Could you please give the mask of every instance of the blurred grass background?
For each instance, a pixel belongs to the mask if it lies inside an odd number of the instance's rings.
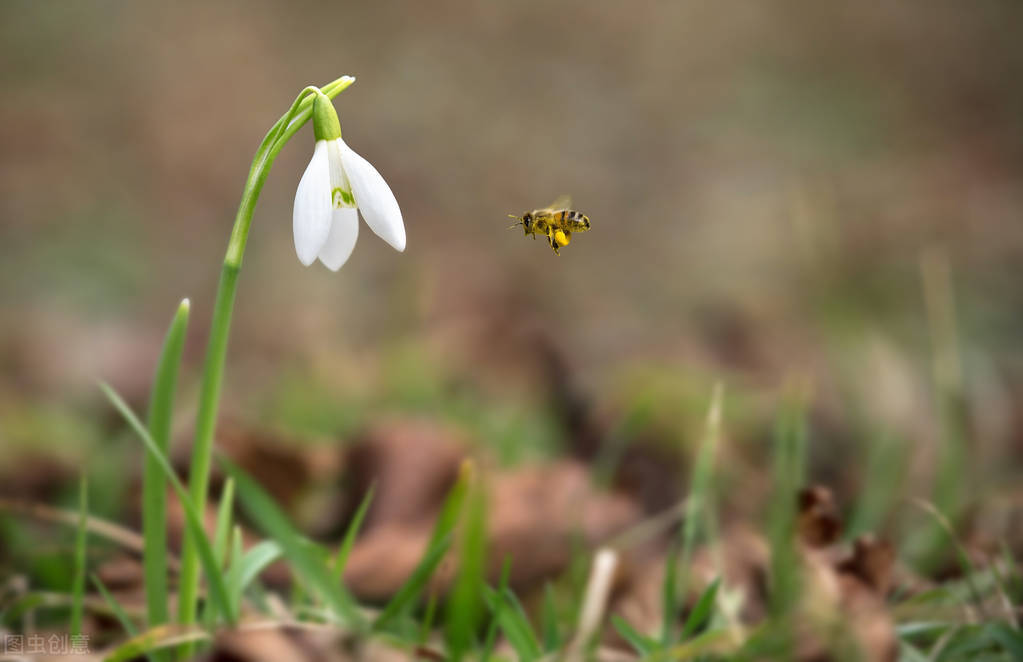
[[[303,86],[351,73],[359,81],[336,101],[346,141],[381,170],[403,207],[409,248],[399,256],[364,228],[357,250],[340,274],[300,267],[291,242],[291,207],[295,188],[312,148],[311,130],[300,134],[277,160],[257,210],[240,287],[225,387],[227,416],[313,438],[337,439],[382,412],[418,412],[463,423],[510,462],[560,453],[565,441],[551,411],[551,382],[561,374],[627,435],[659,425],[694,441],[713,381],[728,383],[728,428],[755,460],[784,386],[794,379],[812,384],[811,475],[850,494],[877,470],[907,491],[928,494],[943,433],[964,439],[963,484],[1009,502],[1023,451],[1022,291],[1016,282],[1023,251],[1023,49],[1017,36],[1023,8],[1016,2],[908,2],[884,7],[795,2],[714,5],[686,2],[383,2],[372,3],[166,2],[7,3],[0,4],[0,367],[0,452],[55,458],[69,476],[87,455],[92,473],[117,477],[118,448],[141,452],[131,440],[110,440],[114,419],[95,391],[94,379],[104,377],[136,403],[144,401],[165,325],[180,297],[192,297],[193,322],[186,352],[185,383],[193,392],[222,254],[249,161],[264,132]],[[594,225],[556,259],[547,247],[507,230],[507,215],[540,206],[567,193]],[[93,481],[93,512],[118,511],[118,480]],[[887,501],[881,498],[868,523],[884,518]]]

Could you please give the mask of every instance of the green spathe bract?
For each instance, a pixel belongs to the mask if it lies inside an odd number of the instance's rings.
[[[320,91],[314,93],[312,117],[314,136],[317,141],[324,140],[334,140],[341,137],[341,131],[338,116],[330,98]]]

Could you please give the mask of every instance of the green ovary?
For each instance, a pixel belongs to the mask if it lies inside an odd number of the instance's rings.
[[[352,193],[341,188],[334,188],[332,191],[332,203],[335,208],[348,207],[354,207],[355,205],[354,197]]]

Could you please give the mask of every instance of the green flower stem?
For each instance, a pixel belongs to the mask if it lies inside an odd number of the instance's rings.
[[[256,153],[245,185],[226,253],[216,297],[202,380],[189,480],[189,492],[199,513],[205,509],[214,436],[231,320],[239,273],[255,206],[275,158],[286,143],[311,117],[314,88],[306,88],[296,99],[290,110],[270,129]],[[179,622],[184,625],[195,623],[200,566],[195,542],[187,531],[183,543],[179,589]],[[343,77],[321,88],[323,93],[333,98],[353,83],[355,78]],[[184,651],[185,658],[191,651]]]

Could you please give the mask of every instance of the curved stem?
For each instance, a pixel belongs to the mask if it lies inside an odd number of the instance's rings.
[[[202,379],[189,479],[189,491],[197,510],[202,513],[206,505],[212,450],[228,340],[238,278],[253,214],[258,198],[274,161],[286,142],[309,120],[312,108],[311,88],[306,88],[299,94],[291,108],[268,132],[256,153],[245,185],[227,249],[216,296]],[[186,626],[195,622],[200,568],[197,549],[190,535],[186,532],[183,544],[179,592],[179,623]],[[320,88],[331,99],[352,84],[355,78],[345,76]],[[182,654],[186,658],[192,654],[187,648]]]

